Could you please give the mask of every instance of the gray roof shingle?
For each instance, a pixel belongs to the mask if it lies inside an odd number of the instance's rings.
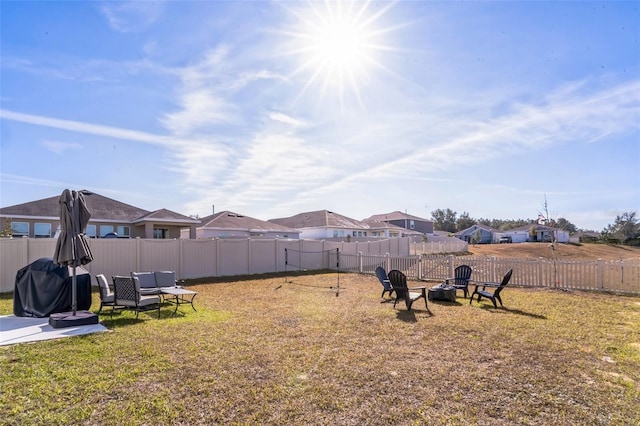
[[[297,229],[307,228],[322,227],[357,229],[370,229],[369,225],[363,222],[326,210],[320,210],[318,211],[306,212],[285,218],[269,219],[270,222]]]
[[[204,228],[225,229],[231,229],[255,231],[270,232],[279,232],[298,233],[298,230],[278,224],[261,220],[229,211],[222,211],[217,213],[200,219],[200,227]]]

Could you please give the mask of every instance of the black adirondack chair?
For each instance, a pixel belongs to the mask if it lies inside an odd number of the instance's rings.
[[[375,271],[376,275],[383,287],[381,298],[382,298],[388,291],[390,298],[395,291],[392,287],[390,281],[384,268],[380,266],[378,266]]]
[[[482,297],[485,297],[492,301],[495,308],[497,308],[497,304],[496,301],[498,301],[502,307],[503,305],[500,294],[502,290],[506,287],[510,280],[512,275],[513,270],[509,270],[504,276],[501,283],[480,283],[476,284],[475,289],[470,299],[470,305],[474,297],[477,293],[477,301],[479,302]],[[496,289],[492,292],[486,290],[487,287],[492,288]]]
[[[410,312],[413,302],[421,298],[425,299],[425,305],[428,311],[426,287],[418,287],[408,288],[405,274],[398,270],[393,270],[388,273],[388,275],[391,285],[396,294],[396,298],[394,302],[394,309],[398,301],[404,300],[408,311]]]
[[[468,296],[469,292],[468,286],[472,271],[471,267],[467,265],[461,265],[456,267],[454,271],[455,276],[451,278],[447,278],[445,281],[447,285],[454,287],[458,290],[462,290],[465,298]]]

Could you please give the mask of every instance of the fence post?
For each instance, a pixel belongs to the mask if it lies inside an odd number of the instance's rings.
[[[142,246],[142,242],[141,244],[142,239],[140,237],[136,237],[135,243],[136,247],[136,271],[141,271],[142,269],[141,265],[141,261],[142,255],[141,257]]]
[[[544,287],[543,278],[543,265],[544,259],[541,257],[538,258],[537,267],[537,285],[540,287]]]
[[[27,237],[23,237],[20,239],[22,247],[21,253],[22,251],[23,260],[22,264],[25,265],[29,264],[31,262],[29,258],[29,240],[31,240]]]
[[[357,255],[357,263],[358,271],[359,273],[363,273],[363,254],[362,252],[358,252]]]
[[[182,277],[183,264],[184,252],[184,239],[178,239],[178,271],[176,271],[177,275],[176,276],[177,279],[181,279]]]
[[[215,244],[215,265],[217,276],[222,276],[222,272],[220,266],[220,262],[221,242],[220,238],[216,237],[214,240]]]
[[[496,258],[497,257],[494,256],[490,257],[490,281],[492,282],[496,282],[496,276],[495,272],[496,264]]]
[[[454,256],[452,255],[448,255],[448,262],[449,266],[448,277],[452,277],[455,276],[454,273]]]
[[[418,280],[421,280],[422,278],[422,263],[423,255],[420,255],[418,258],[418,265],[417,276]]]
[[[603,263],[604,263],[603,259],[600,258],[596,260],[596,273],[597,279],[599,282],[599,287],[604,290],[604,278]]]
[[[250,276],[253,272],[252,267],[252,241],[254,241],[250,238],[247,238],[247,267],[248,273]]]

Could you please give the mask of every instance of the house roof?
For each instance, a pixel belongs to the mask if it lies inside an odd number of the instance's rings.
[[[222,211],[215,214],[200,219],[200,224],[197,228],[222,229],[247,230],[250,231],[299,233],[299,230],[284,226],[279,224],[261,220],[229,211]]]
[[[326,210],[320,210],[318,211],[306,212],[285,218],[270,219],[269,222],[297,229],[325,227],[335,228],[356,229],[370,229],[369,225],[363,222]]]
[[[432,222],[431,220],[422,218],[397,211],[395,211],[390,213],[373,215],[363,221],[372,221],[385,222],[395,220],[411,220],[425,222]]]
[[[142,216],[134,220],[133,222],[153,221],[156,222],[160,221],[167,222],[178,222],[183,223],[185,222],[198,223],[198,220],[167,209],[163,208],[149,213]]]
[[[151,212],[89,191],[83,191],[84,198],[88,209],[91,214],[91,221],[104,221],[128,223],[141,222],[147,220],[195,223],[195,220],[186,216],[166,209],[162,209]],[[0,208],[0,216],[15,218],[41,218],[60,219],[59,195],[29,202]]]
[[[563,231],[563,230],[559,228],[555,228],[544,225],[538,224],[529,224],[527,225],[526,225],[504,231],[502,232],[521,231],[529,231],[533,226],[535,230],[536,231]]]
[[[469,232],[474,231],[478,229],[481,229],[491,233],[497,233],[504,232],[486,225],[480,224],[475,224],[471,226],[455,233],[453,234],[456,235],[463,235]]]
[[[404,235],[424,235],[420,232],[412,230],[396,225],[386,222],[381,222],[373,220],[365,219],[367,220],[362,221],[369,225],[370,229],[375,230],[382,230],[386,229],[392,231],[396,231],[400,232]]]

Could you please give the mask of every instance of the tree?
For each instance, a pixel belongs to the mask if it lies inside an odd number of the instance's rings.
[[[472,218],[470,217],[468,212],[463,212],[457,220],[456,223],[456,227],[457,231],[461,231],[470,227],[474,225],[477,222]]]
[[[577,230],[576,226],[566,219],[564,218],[558,218],[556,222],[555,223],[556,227],[569,232],[571,234],[572,234],[578,231]]]
[[[471,242],[474,246],[478,244],[481,238],[481,233],[479,229],[477,229],[474,233],[472,238],[471,241]]]
[[[8,238],[12,236],[12,227],[11,225],[12,219],[8,218],[4,220],[2,220],[2,226],[0,232],[0,238]]]
[[[437,230],[449,232],[456,232],[456,218],[457,212],[450,210],[452,209],[447,208],[446,210],[438,209],[431,212],[432,218],[434,222],[434,229]]]
[[[640,224],[635,211],[633,212],[626,212],[621,215],[617,215],[614,223],[609,225],[603,230],[603,234],[610,235],[619,239],[623,242],[628,242],[633,239],[640,237]]]

